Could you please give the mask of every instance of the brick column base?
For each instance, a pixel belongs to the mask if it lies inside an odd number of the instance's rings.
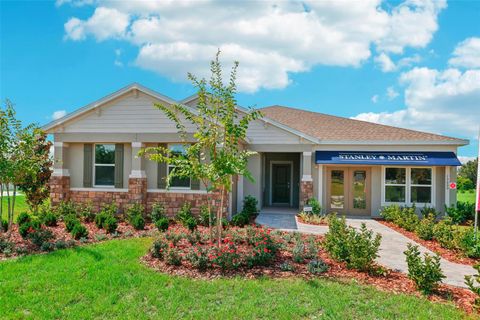
[[[301,181],[300,184],[300,195],[301,193],[300,202],[300,206],[304,207],[303,206],[307,204],[308,199],[309,199],[313,197],[313,182],[311,181]]]
[[[52,206],[56,206],[63,201],[68,201],[70,196],[70,176],[52,176],[49,181],[50,189],[50,197]]]
[[[147,202],[147,178],[129,178],[128,193],[128,197],[130,205],[131,204],[136,204],[134,203],[140,204],[146,208]]]

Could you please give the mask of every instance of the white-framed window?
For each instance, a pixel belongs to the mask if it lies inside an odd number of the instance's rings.
[[[94,157],[94,186],[103,187],[113,187],[115,183],[115,144],[95,144]]]
[[[382,178],[382,205],[396,204],[403,205],[410,205],[414,204],[419,207],[426,206],[431,206],[435,204],[435,172],[434,167],[403,167],[388,166],[383,167]]]
[[[170,188],[181,189],[190,189],[191,187],[191,179],[189,178],[184,178],[176,177],[174,176],[171,180],[170,184]],[[186,153],[186,149],[189,145],[181,144],[169,144],[168,147],[170,151],[174,154],[184,154]],[[175,171],[175,166],[173,165],[168,165],[167,172],[167,174],[170,174],[174,169]]]

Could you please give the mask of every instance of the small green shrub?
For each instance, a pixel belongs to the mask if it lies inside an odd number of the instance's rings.
[[[328,220],[329,230],[325,236],[324,247],[329,253],[332,258],[338,261],[346,261],[349,257],[349,249],[347,244],[349,235],[349,231],[344,217],[339,219],[334,215],[329,215]]]
[[[324,216],[302,212],[298,214],[298,216],[302,221],[303,222],[307,224],[314,224],[318,225],[325,224],[325,223],[327,220],[328,219]]]
[[[41,225],[39,221],[37,220],[32,220],[22,223],[19,227],[19,233],[23,238],[27,238],[30,233],[37,231],[41,228]]]
[[[210,267],[209,252],[209,250],[201,247],[195,247],[190,249],[190,250],[186,256],[186,260],[190,262],[193,268],[197,269],[201,271],[204,271]]]
[[[65,228],[67,232],[71,232],[76,225],[80,224],[80,222],[78,218],[74,215],[68,215],[64,217]]]
[[[1,230],[0,231],[7,232],[8,230],[8,221],[6,220],[1,220],[2,222],[1,226]]]
[[[231,224],[235,226],[242,227],[243,227],[247,224],[249,224],[249,220],[250,218],[248,214],[244,212],[242,212],[233,216],[232,221],[231,219]]]
[[[199,224],[203,226],[208,227],[211,220],[212,225],[215,225],[216,219],[215,213],[213,211],[211,212],[210,213],[207,205],[202,205],[200,208],[199,220]]]
[[[465,276],[465,283],[470,290],[478,296],[475,300],[475,305],[477,309],[480,308],[480,264],[478,264],[473,266],[473,267],[477,272],[478,273],[472,276]]]
[[[442,220],[435,225],[433,231],[434,235],[434,239],[438,241],[440,245],[444,248],[450,249],[454,248],[454,229],[452,225],[452,221],[451,218],[447,217]]]
[[[73,215],[77,216],[77,210],[76,206],[73,202],[69,201],[61,201],[57,206],[54,211],[55,211],[56,216],[61,218],[62,219],[67,216]]]
[[[323,260],[319,259],[318,260],[314,260],[310,261],[307,265],[307,269],[310,273],[315,274],[319,274],[327,272],[329,267]]]
[[[160,231],[164,232],[168,230],[169,226],[169,219],[165,217],[161,217],[163,218],[159,218],[155,223],[155,225],[158,229]]]
[[[91,202],[87,202],[87,203],[81,205],[78,209],[78,213],[80,217],[83,221],[88,223],[94,221],[96,215],[93,209],[93,205]]]
[[[425,252],[424,257],[422,260],[418,247],[409,243],[407,249],[404,253],[406,256],[406,260],[408,268],[408,277],[414,281],[418,290],[425,294],[429,294],[438,287],[439,282],[445,277],[441,269],[440,262],[440,257],[437,255],[433,257],[426,253]]]
[[[182,260],[182,256],[180,254],[180,250],[174,247],[173,248],[169,248],[165,256],[165,262],[170,265],[177,266],[181,265]]]
[[[291,272],[295,271],[295,269],[293,265],[288,262],[282,262],[284,263],[280,264],[280,270],[286,272]]]
[[[129,218],[129,220],[130,224],[137,230],[143,230],[145,226],[145,219],[140,215],[135,215]]]
[[[202,237],[200,232],[197,230],[191,232],[186,234],[186,238],[187,240],[192,246],[200,242]]]
[[[156,203],[152,206],[152,210],[150,216],[150,217],[153,223],[156,224],[156,222],[162,218],[166,218],[164,205],[161,203]]]
[[[72,237],[77,240],[81,239],[82,238],[87,238],[88,236],[88,232],[87,228],[83,225],[79,223],[73,227],[73,228],[71,232]]]
[[[412,207],[406,207],[402,208],[401,213],[401,214],[394,222],[399,226],[404,229],[408,231],[414,231],[419,222],[419,219],[416,213],[416,208],[414,204]]]
[[[421,208],[420,212],[423,218],[425,218],[432,217],[434,221],[437,218],[439,213],[435,208],[427,206],[423,206],[425,207]]]
[[[102,226],[106,231],[108,233],[114,233],[117,229],[118,225],[118,221],[117,220],[114,216],[110,215],[104,221]]]
[[[134,204],[130,206],[129,206],[126,211],[127,221],[137,230],[143,230],[145,225],[144,212],[144,207],[140,204]]]
[[[480,234],[475,241],[474,230],[474,227],[464,228],[454,233],[454,238],[455,246],[459,248],[465,256],[472,258],[480,258]]]
[[[397,221],[397,220],[401,214],[401,208],[397,205],[391,205],[386,207],[384,207],[380,212],[380,216],[381,214],[382,218],[389,222],[393,222]]]
[[[62,240],[58,240],[54,243],[55,249],[59,250],[60,249],[64,249],[69,248],[75,246],[75,242],[72,240],[68,241]]]
[[[57,225],[57,218],[54,213],[48,212],[44,214],[42,218],[42,223],[46,226],[52,227]]]
[[[118,208],[115,203],[111,203],[103,206],[101,211],[99,212],[102,213],[103,213],[109,216],[114,216],[117,214],[118,210]]]
[[[320,215],[321,213],[321,209],[322,209],[320,204],[318,200],[314,198],[311,198],[307,200],[307,205],[312,207],[312,213],[315,215]]]
[[[17,218],[17,223],[20,227],[23,224],[31,221],[31,217],[28,213],[24,212],[23,212],[19,214]]]
[[[192,217],[188,219],[184,222],[184,226],[190,231],[193,232],[197,227],[197,222],[195,218]]]
[[[185,226],[186,226],[187,221],[191,219],[194,219],[194,217],[191,211],[191,207],[190,203],[186,202],[185,202],[176,214],[175,219],[176,221]]]
[[[304,263],[306,258],[305,251],[305,245],[301,242],[297,242],[292,251],[292,260],[297,263]]]
[[[305,251],[305,257],[308,259],[313,259],[317,258],[319,250],[319,247],[316,241],[315,237],[311,236],[313,237],[309,237],[308,241],[306,242]]]
[[[103,212],[101,212],[97,214],[94,219],[95,225],[99,228],[103,228],[103,225],[108,216],[108,215]]]
[[[46,241],[48,242],[43,242],[40,246],[40,250],[45,252],[49,252],[54,250],[55,248],[55,244],[51,242]]]
[[[430,215],[422,219],[415,229],[415,232],[419,237],[420,238],[424,240],[432,240],[434,235],[434,231],[435,223],[434,217]]]
[[[50,241],[55,238],[53,234],[50,230],[46,229],[42,229],[40,228],[30,233],[29,232],[27,237],[33,244],[39,248],[41,248],[44,243]]]
[[[153,257],[158,259],[163,260],[165,256],[165,254],[168,248],[168,246],[167,242],[163,239],[158,239],[156,240],[155,240],[151,249],[151,253]]]
[[[474,203],[462,202],[457,202],[455,206],[453,203],[450,207],[445,206],[445,209],[448,216],[452,219],[452,223],[455,224],[463,224],[468,221],[470,220],[474,220],[475,210],[475,205]]]
[[[258,204],[258,200],[254,197],[250,195],[246,195],[243,201],[243,207],[242,212],[244,212],[250,216],[250,217],[254,217],[258,214],[258,210],[257,206]]]
[[[13,253],[14,247],[15,247],[14,243],[5,238],[1,237],[0,238],[0,253],[9,254]]]

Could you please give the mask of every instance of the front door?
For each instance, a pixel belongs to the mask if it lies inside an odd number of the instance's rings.
[[[327,172],[328,176],[327,182],[328,184],[327,196],[328,210],[330,212],[336,212],[341,214],[354,215],[370,215],[370,168],[354,167],[351,168],[343,167],[337,168],[329,168]]]
[[[272,168],[271,201],[272,205],[290,205],[291,203],[292,167],[292,163],[272,163]]]

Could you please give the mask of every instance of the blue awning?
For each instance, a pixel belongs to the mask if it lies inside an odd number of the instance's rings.
[[[358,151],[316,151],[315,158],[315,164],[344,164],[367,165],[394,165],[417,166],[461,166],[461,164],[454,152],[380,152]]]

